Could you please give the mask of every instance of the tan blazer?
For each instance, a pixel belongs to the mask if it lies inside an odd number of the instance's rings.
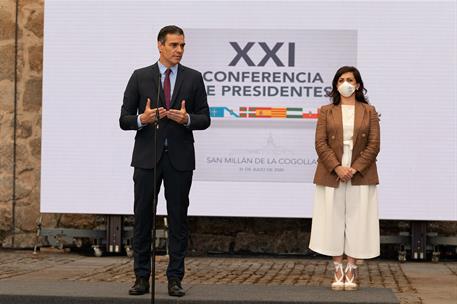
[[[351,167],[358,171],[353,177],[351,181],[352,185],[374,185],[379,183],[376,162],[376,158],[380,149],[380,130],[378,114],[373,106],[356,101],[355,106],[355,111],[353,141],[353,149],[352,154]],[[315,146],[318,156],[318,163],[314,179],[314,183],[320,185],[337,188],[339,184],[337,180],[337,175],[334,169],[341,164],[343,152],[343,130],[341,105],[336,105],[331,104],[321,107],[316,129],[315,142]]]

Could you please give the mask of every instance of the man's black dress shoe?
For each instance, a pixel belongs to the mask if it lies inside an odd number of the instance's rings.
[[[135,282],[133,286],[129,289],[129,295],[142,295],[148,293],[149,293],[149,279],[147,278],[137,277]]]
[[[181,297],[185,295],[185,292],[181,285],[181,284],[180,280],[176,279],[170,279],[168,282],[168,293],[170,296]]]

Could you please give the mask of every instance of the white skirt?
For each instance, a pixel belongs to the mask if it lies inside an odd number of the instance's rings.
[[[343,183],[341,181],[338,188],[316,185],[313,213],[311,233],[309,248],[318,253],[329,256],[340,256],[344,254],[357,259],[367,259],[379,256],[380,252],[380,238],[378,208],[377,187],[373,185],[352,186],[351,182]],[[352,152],[349,146],[344,145],[343,164],[350,163],[350,157]]]

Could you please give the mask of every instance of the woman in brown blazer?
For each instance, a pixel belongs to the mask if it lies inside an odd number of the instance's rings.
[[[332,90],[329,95],[333,103],[320,108],[316,130],[315,145],[318,156],[318,163],[314,179],[316,187],[310,244],[310,249],[321,254],[332,256],[335,268],[334,280],[331,285],[333,290],[354,290],[358,288],[356,280],[356,259],[364,259],[373,258],[379,255],[380,251],[378,205],[376,184],[379,184],[376,163],[376,158],[380,149],[380,131],[378,115],[374,107],[369,104],[365,95],[366,91],[359,71],[354,67],[344,66],[337,71],[332,82]],[[347,256],[347,266],[343,272],[343,255]]]

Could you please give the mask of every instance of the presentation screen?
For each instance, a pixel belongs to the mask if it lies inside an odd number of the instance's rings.
[[[313,137],[320,107],[331,102],[327,96],[336,70],[345,65],[355,66],[360,70],[370,102],[380,114],[381,148],[377,161],[380,183],[378,187],[380,219],[457,220],[456,183],[456,1],[176,1],[46,1],[45,3],[42,140],[41,212],[108,214],[133,214],[133,169],[130,165],[136,131],[122,131],[119,126],[119,115],[125,88],[133,70],[154,64],[158,60],[157,35],[162,26],[174,24],[184,28],[186,44],[182,64],[201,72],[206,86],[212,124],[208,130],[195,131],[196,165],[190,197],[189,215],[210,216],[282,217],[311,217],[315,186],[312,182],[317,160]],[[158,213],[166,214],[162,188],[159,198]]]

